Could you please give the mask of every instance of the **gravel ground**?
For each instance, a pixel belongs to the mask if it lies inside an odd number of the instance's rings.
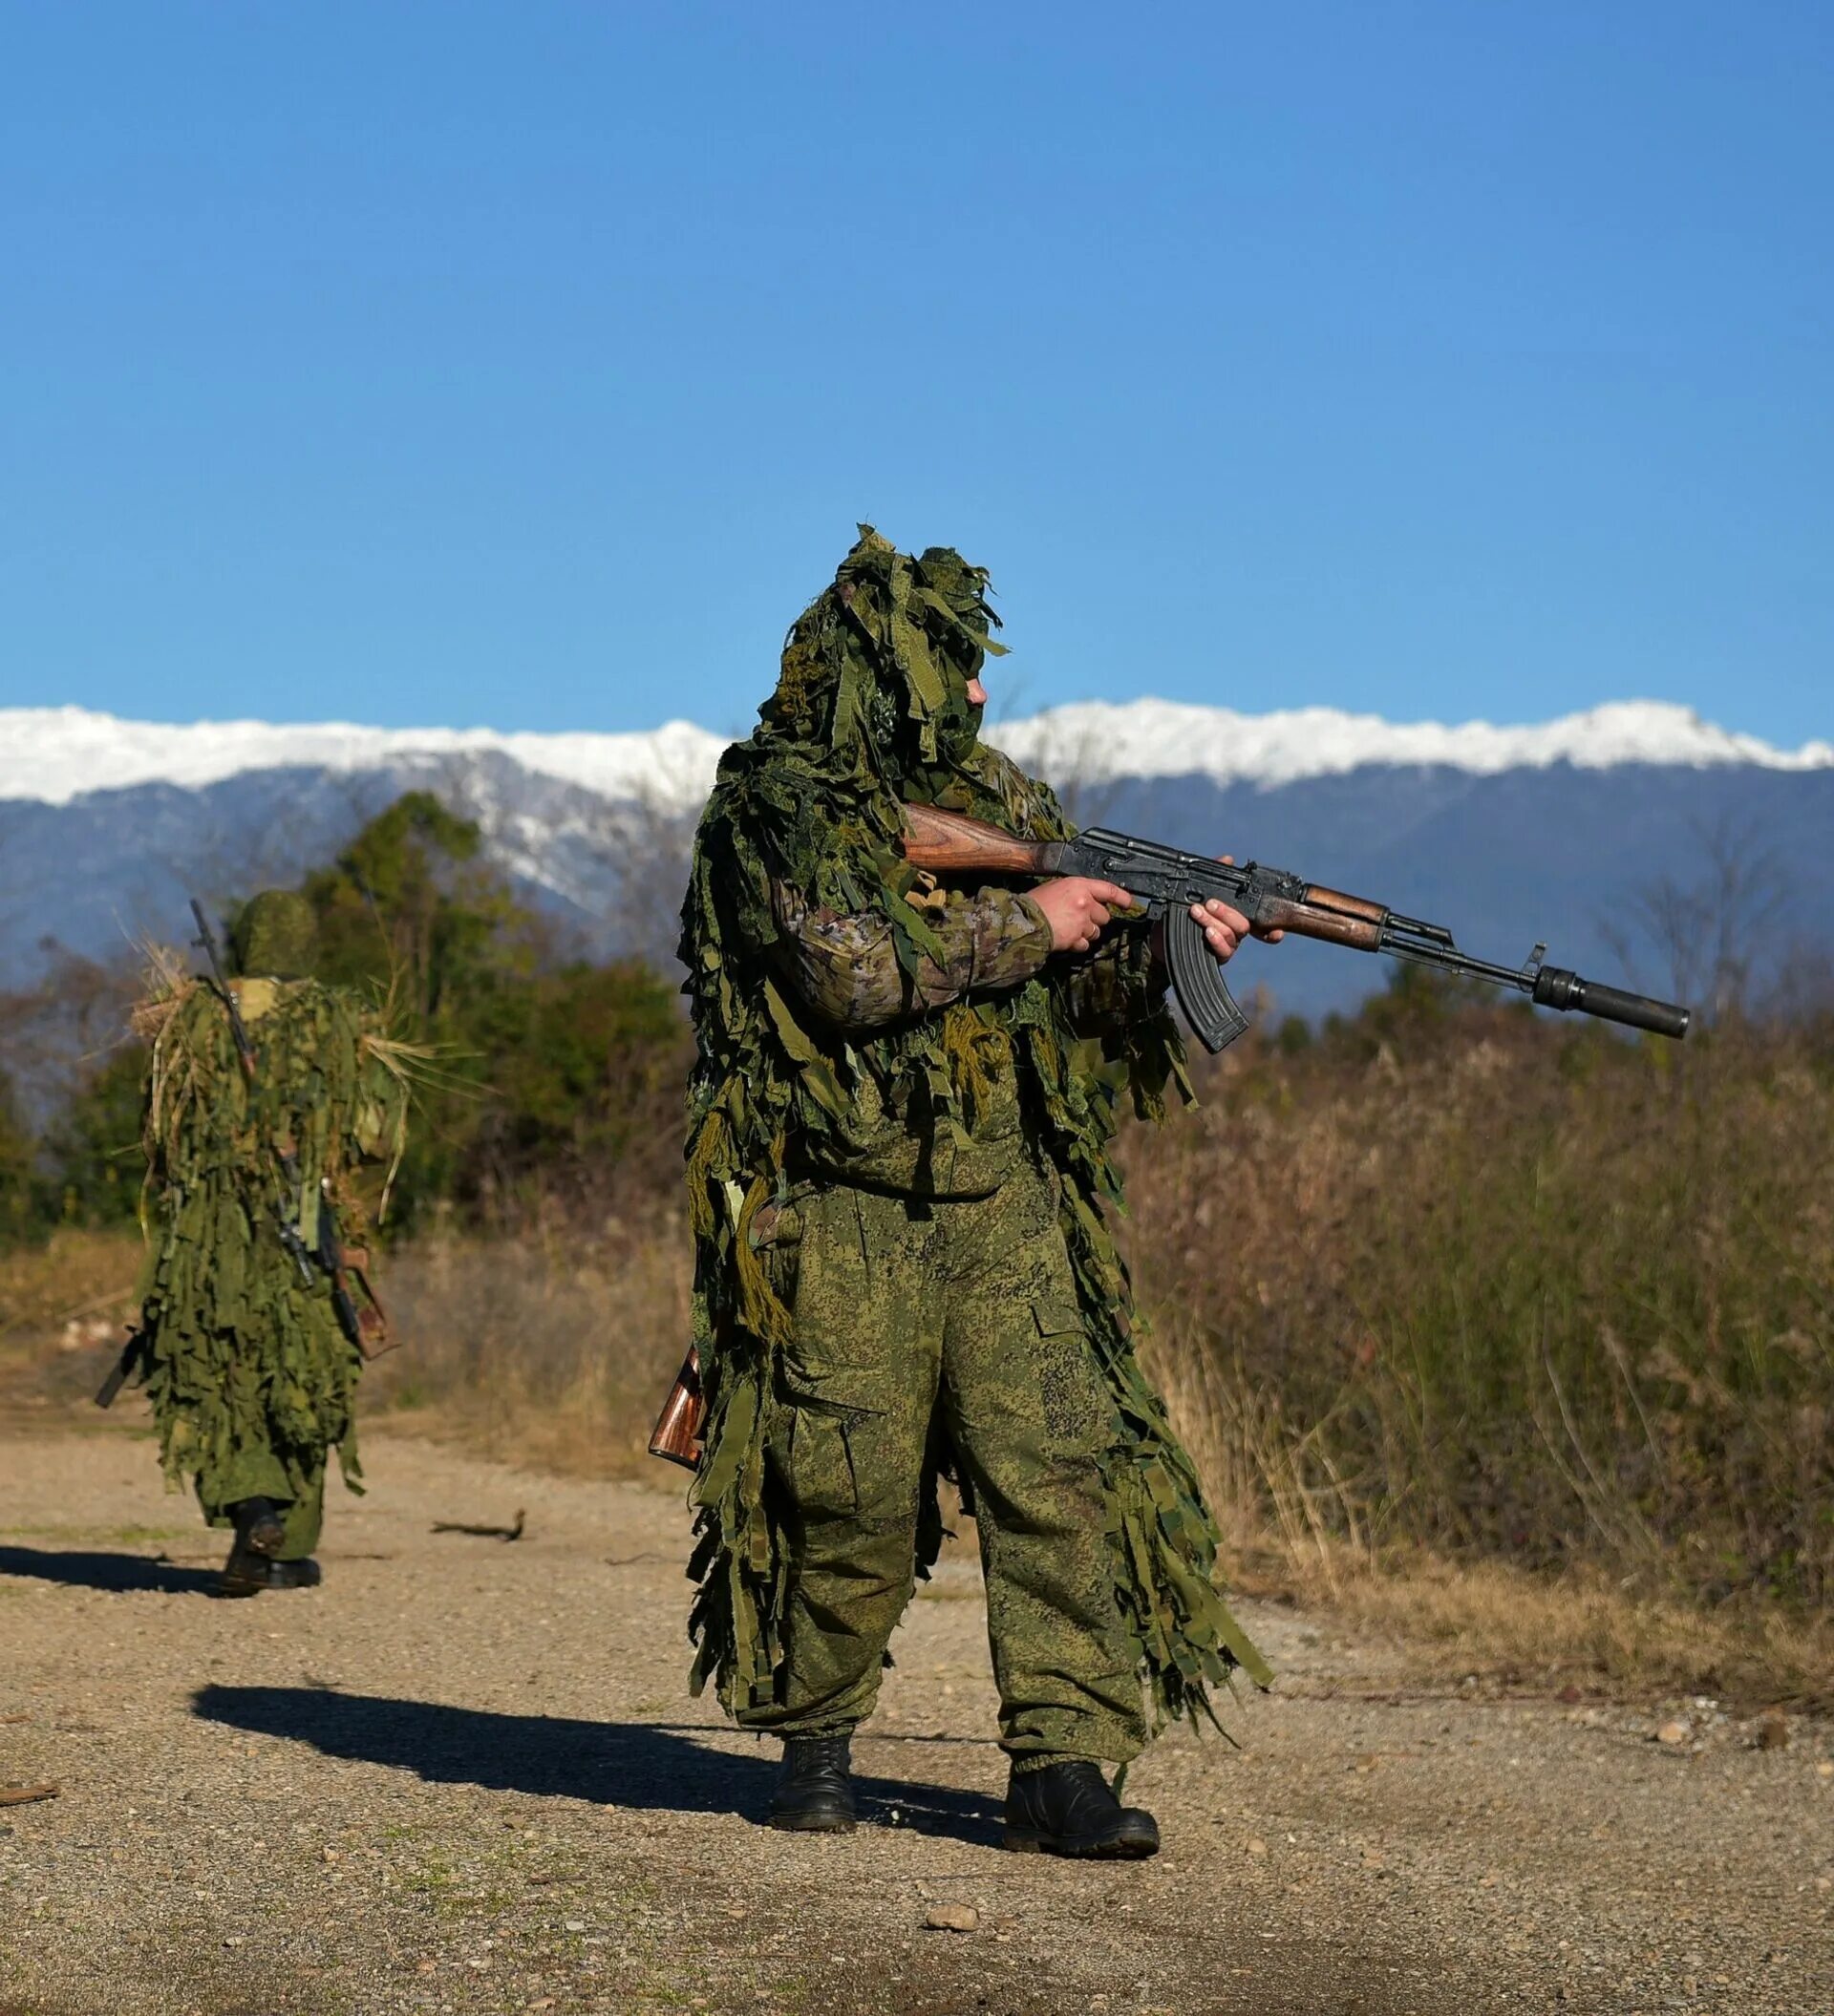
[[[0,1784],[57,1783],[58,1798],[0,1808],[0,2016],[655,2010],[893,2012],[1288,2012],[1435,2016],[1496,2009],[1834,2011],[1834,1735],[1825,1725],[1734,1723],[1704,1702],[1625,1708],[1410,1689],[1401,1649],[1349,1642],[1318,1619],[1264,1607],[1248,1620],[1283,1677],[1226,1716],[1243,1748],[1174,1735],[1137,1767],[1129,1792],[1159,1813],[1166,1849],[1148,1864],[1086,1866],[1002,1855],[982,1607],[970,1549],[954,1547],[900,1637],[881,1712],[858,1746],[869,1821],[849,1839],[780,1837],[760,1825],[773,1758],[684,1689],[681,1501],[646,1487],[533,1477],[407,1439],[371,1438],[369,1497],[334,1496],[322,1590],[224,1603],[206,1595],[222,1548],[181,1498],[162,1496],[147,1441],[117,1432],[0,1439]],[[527,1530],[516,1543],[430,1531],[436,1519],[506,1523],[522,1507]],[[927,1929],[932,1909],[970,1906],[972,1930]]]

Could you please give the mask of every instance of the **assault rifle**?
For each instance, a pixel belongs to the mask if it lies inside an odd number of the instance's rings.
[[[904,852],[914,866],[939,874],[1051,879],[1073,876],[1104,880],[1123,886],[1162,929],[1165,959],[1175,997],[1200,1041],[1214,1053],[1246,1031],[1249,1024],[1227,988],[1190,906],[1219,898],[1246,916],[1258,936],[1277,930],[1365,952],[1376,952],[1467,979],[1518,989],[1543,1007],[1587,1014],[1676,1039],[1686,1036],[1691,1009],[1600,984],[1545,963],[1546,945],[1538,943],[1520,968],[1482,961],[1461,952],[1446,927],[1397,914],[1379,902],[1336,891],[1257,862],[1235,865],[1098,827],[1062,841],[1029,842],[971,817],[931,806],[909,805]]]
[[[367,1275],[368,1250],[343,1246],[335,1209],[328,1189],[321,1185],[317,1225],[318,1235],[316,1258],[330,1284],[333,1310],[345,1338],[368,1360],[394,1348],[394,1342],[388,1338],[388,1317]],[[353,1281],[364,1298],[360,1305],[350,1290]]]
[[[1519,989],[1541,1007],[1584,1013],[1679,1040],[1688,1032],[1692,1010],[1590,981],[1545,963],[1546,945],[1538,943],[1521,968],[1482,961],[1461,952],[1446,927],[1397,914],[1379,902],[1344,894],[1253,861],[1238,866],[1098,827],[1063,841],[1029,842],[975,818],[932,806],[907,805],[904,853],[912,865],[935,874],[1045,880],[1076,875],[1118,883],[1135,897],[1146,918],[1161,923],[1172,990],[1198,1038],[1212,1052],[1220,1051],[1250,1026],[1227,987],[1190,908],[1218,897],[1242,913],[1260,935],[1276,930],[1362,951],[1376,952],[1460,977]],[[697,1352],[691,1348],[655,1425],[649,1453],[693,1469],[702,1447],[703,1407]]]

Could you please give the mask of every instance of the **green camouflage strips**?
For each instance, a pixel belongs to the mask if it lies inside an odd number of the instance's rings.
[[[282,1182],[273,1145],[283,1142],[297,1159],[298,1189],[286,1199],[308,1249],[315,1248],[321,1179],[339,1200],[347,1241],[359,1236],[342,1182],[356,1162],[399,1154],[408,1087],[372,1015],[352,992],[308,980],[234,982],[258,1059],[252,1087],[240,1070],[224,1004],[210,986],[193,980],[161,990],[136,1017],[152,1044],[144,1116],[148,1179],[142,1213],[149,1241],[139,1287],[148,1353],[147,1384],[168,1479],[194,1482],[206,1518],[226,1525],[225,1508],[255,1496],[290,1507],[283,1559],[303,1558],[316,1543],[328,1450],[336,1449],[347,1483],[360,1490],[353,1403],[361,1358],[340,1330],[323,1274],[308,1285],[275,1232]]]
[[[696,1248],[693,1324],[707,1394],[707,1444],[697,1478],[693,1678],[743,1719],[785,1708],[795,1539],[780,1445],[787,1371],[798,1347],[794,1284],[774,1231],[783,1209],[834,1182],[930,1199],[985,1195],[1025,1166],[1049,1186],[1084,1352],[1103,1396],[1099,1520],[1111,1594],[1154,1725],[1209,1709],[1208,1689],[1239,1666],[1263,1683],[1269,1668],[1233,1621],[1214,1581],[1218,1537],[1190,1463],[1135,1359],[1130,1282],[1103,1216],[1121,1195],[1109,1149],[1125,1100],[1141,1117],[1162,1119],[1168,1087],[1189,1097],[1181,1047],[1141,934],[1121,932],[1098,959],[1042,961],[1034,905],[995,893],[981,913],[936,891],[901,856],[903,800],[940,804],[1033,838],[1070,832],[1053,794],[983,743],[966,688],[992,645],[986,575],[946,549],[909,558],[864,527],[835,579],[790,630],[778,683],[751,738],[727,750],[698,832],[682,943],[698,1051],[690,1090],[688,1177]],[[824,1015],[810,925],[882,943],[876,1001],[896,971],[897,1018]],[[911,1572],[927,1573],[941,1541],[936,1475],[956,1462],[946,1437],[928,1450],[915,1516]],[[940,1006],[949,974],[960,974],[967,945],[967,991]]]

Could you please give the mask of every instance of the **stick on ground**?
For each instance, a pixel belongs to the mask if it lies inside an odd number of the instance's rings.
[[[523,1536],[525,1520],[525,1511],[519,1508],[512,1526],[438,1521],[433,1523],[431,1531],[436,1534],[454,1533],[475,1537],[499,1539],[507,1541],[516,1541]]]

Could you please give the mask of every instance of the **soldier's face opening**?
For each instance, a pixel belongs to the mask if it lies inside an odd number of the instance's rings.
[[[970,704],[978,709],[984,709],[988,702],[988,695],[978,673],[970,678],[967,684],[967,696]]]

